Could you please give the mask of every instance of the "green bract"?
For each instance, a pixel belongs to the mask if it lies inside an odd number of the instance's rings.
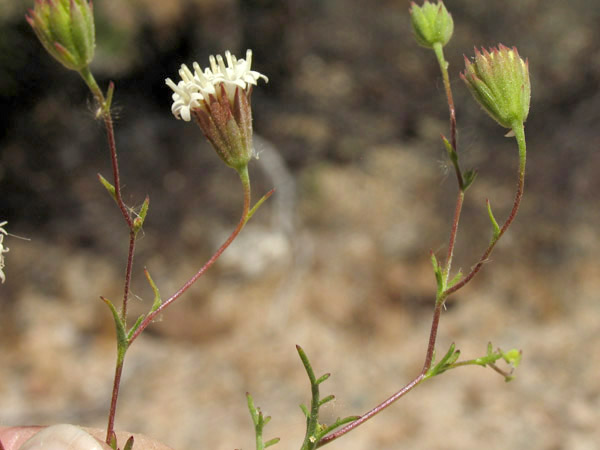
[[[497,48],[493,48],[488,51],[482,48],[481,52],[475,48],[475,58],[471,61],[465,57],[466,67],[461,77],[475,98],[488,114],[502,126],[511,129],[517,124],[523,124],[528,116],[531,94],[528,67],[528,61],[521,59],[516,48],[509,48],[500,44]]]
[[[95,30],[92,4],[84,0],[36,0],[34,8],[29,10],[29,14],[26,18],[44,47],[52,56],[69,69],[79,71],[88,66],[94,56],[95,38]]]
[[[411,21],[416,39],[419,44],[428,48],[433,48],[434,44],[438,43],[443,46],[447,44],[453,33],[454,26],[452,17],[448,12],[444,4],[440,1],[435,5],[426,0],[421,8],[412,1],[410,11],[411,17]]]

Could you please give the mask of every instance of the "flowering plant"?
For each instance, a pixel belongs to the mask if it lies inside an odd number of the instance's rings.
[[[247,50],[244,58],[238,59],[229,52],[208,58],[210,65],[202,69],[198,63],[192,63],[193,72],[186,64],[181,65],[178,82],[166,77],[165,83],[172,91],[172,115],[185,122],[195,121],[222,161],[237,172],[242,183],[243,206],[240,220],[229,236],[203,266],[168,298],[164,299],[148,270],[143,271],[155,296],[149,311],[132,322],[127,316],[136,240],[146,218],[150,203],[148,197],[137,207],[127,206],[122,197],[111,106],[115,84],[110,83],[106,93],[101,90],[89,69],[94,53],[95,32],[92,5],[84,0],[37,0],[27,19],[46,50],[64,66],[81,74],[97,103],[97,116],[105,125],[112,171],[111,181],[99,175],[99,181],[115,202],[129,231],[128,249],[122,301],[119,308],[109,299],[101,297],[109,309],[115,324],[117,347],[116,364],[105,441],[114,450],[120,448],[115,431],[115,420],[125,356],[131,345],[162,311],[183,295],[215,262],[239,234],[256,211],[274,191],[269,191],[252,206],[248,165],[257,155],[253,145],[251,94],[260,79],[268,83],[267,76],[252,69],[252,50]],[[514,221],[523,195],[526,154],[524,123],[528,116],[531,91],[527,60],[522,60],[516,49],[501,45],[490,50],[476,50],[474,60],[465,59],[466,67],[461,76],[474,97],[488,114],[515,137],[519,154],[518,181],[512,209],[503,223],[498,223],[488,202],[486,206],[491,228],[491,237],[487,246],[468,273],[454,272],[452,266],[462,208],[467,190],[476,181],[475,169],[464,170],[460,164],[456,128],[456,114],[447,63],[442,49],[451,39],[454,29],[453,19],[440,0],[435,5],[426,0],[421,8],[413,2],[410,9],[412,27],[417,43],[434,51],[442,75],[449,112],[449,138],[442,137],[442,142],[455,171],[458,189],[445,258],[441,262],[432,251],[430,257],[436,284],[432,302],[432,319],[422,369],[409,383],[363,414],[339,418],[329,424],[320,422],[320,408],[335,398],[331,395],[321,396],[321,385],[329,378],[329,374],[317,376],[306,353],[299,345],[296,349],[309,379],[311,391],[310,406],[300,406],[306,418],[306,430],[301,450],[313,450],[340,438],[381,412],[428,379],[463,366],[490,367],[509,381],[521,358],[520,350],[501,351],[489,344],[483,356],[460,361],[461,354],[454,343],[436,360],[437,335],[444,306],[450,296],[468,284],[480,271],[500,239]],[[262,450],[276,444],[279,438],[263,441],[263,431],[270,418],[264,415],[248,393],[247,404],[255,430],[257,450]],[[0,281],[5,282],[3,254],[9,250],[4,245],[6,222],[0,222]],[[131,450],[135,441],[131,436],[124,445],[124,450]]]

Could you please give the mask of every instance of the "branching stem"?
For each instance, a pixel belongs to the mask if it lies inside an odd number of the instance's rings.
[[[493,237],[488,247],[478,262],[465,278],[453,286],[442,291],[436,299],[428,343],[423,367],[421,371],[413,380],[387,399],[357,419],[337,431],[326,436],[319,441],[318,447],[324,446],[356,428],[392,404],[405,395],[426,379],[427,373],[432,365],[441,313],[445,300],[453,293],[465,286],[479,271],[490,255],[499,239],[509,227],[516,216],[523,193],[524,185],[526,154],[525,136],[523,123],[513,123],[513,129],[519,148],[519,164],[517,189],[513,206],[509,215],[501,228],[499,233]],[[457,162],[455,166],[459,188],[449,240],[448,249],[444,271],[444,283],[447,283],[451,268],[452,260],[465,191],[463,178]],[[450,114],[451,146],[453,151],[456,152],[456,122],[455,111],[447,69],[447,63],[444,59],[441,45],[435,45],[434,49],[443,77]]]

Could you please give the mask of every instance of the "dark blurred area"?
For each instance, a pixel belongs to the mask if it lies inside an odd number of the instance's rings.
[[[171,92],[164,79],[175,78],[181,63],[206,65],[210,54],[253,50],[253,69],[270,77],[252,92],[258,160],[250,167],[255,200],[272,187],[277,190],[213,269],[134,344],[128,354],[117,423],[120,428],[152,435],[177,448],[247,449],[254,438],[243,395],[247,390],[273,419],[265,434],[283,438],[276,448],[298,448],[305,424],[297,404],[309,402],[309,387],[293,344],[303,345],[318,372],[334,374],[322,387],[339,399],[324,412],[324,420],[364,412],[415,377],[423,362],[435,290],[428,251],[444,256],[457,185],[446,162],[439,134],[448,134],[448,117],[442,82],[433,53],[416,45],[409,23],[408,2],[341,0],[99,0],[95,2],[97,48],[92,70],[102,88],[114,80],[116,133],[125,202],[136,207],[149,194],[151,206],[135,260],[131,318],[148,310],[153,297],[141,270],[146,266],[166,298],[199,268],[236,225],[241,208],[241,190],[234,173],[222,164],[194,124],[176,120],[171,113]],[[479,175],[466,197],[454,267],[468,271],[484,250],[491,232],[484,201],[489,198],[498,219],[509,213],[516,181],[517,155],[515,141],[477,107],[458,75],[474,46],[514,45],[529,61],[532,89],[531,111],[526,126],[528,161],[525,195],[518,218],[478,278],[450,300],[441,322],[438,353],[455,341],[466,359],[483,355],[488,341],[505,349],[522,348],[525,360],[510,385],[488,369],[458,369],[421,386],[370,423],[329,446],[333,449],[476,449],[484,443],[492,449],[595,449],[600,441],[600,352],[599,244],[600,140],[600,1],[533,0],[506,1],[447,0],[456,28],[446,51],[457,108],[459,147],[463,167],[477,167]],[[6,281],[0,288],[0,425],[68,422],[103,427],[109,401],[114,353],[112,320],[99,295],[120,303],[128,233],[114,204],[97,180],[97,172],[110,179],[110,165],[103,125],[94,119],[94,106],[83,82],[46,55],[24,18],[29,2],[0,1],[0,222],[7,220],[7,236]]]

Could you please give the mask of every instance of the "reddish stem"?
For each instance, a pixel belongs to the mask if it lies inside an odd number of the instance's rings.
[[[125,321],[127,316],[127,307],[131,281],[136,235],[134,229],[134,223],[127,207],[123,201],[121,193],[120,178],[113,124],[112,116],[108,108],[104,113],[104,120],[109,147],[115,193],[115,199],[123,217],[129,229],[129,240],[128,255],[125,276],[123,299],[121,314],[122,321]],[[101,106],[105,100],[102,95]]]
[[[122,360],[117,362],[113,383],[113,387],[111,399],[111,403],[109,413],[106,438],[106,443],[109,444],[114,431],[114,426],[120,383],[124,363]]]
[[[154,319],[160,313],[190,288],[215,262],[228,247],[242,230],[247,220],[250,206],[251,195],[250,186],[247,176],[247,170],[245,174],[240,173],[241,178],[244,191],[244,202],[242,215],[235,229],[227,239],[203,266],[199,270],[195,275],[190,278],[187,282],[168,299],[161,304],[156,310],[148,314],[134,333],[129,340],[129,346],[135,340]]]
[[[524,191],[524,164],[520,169],[519,178],[513,206],[508,217],[501,228],[497,237],[491,241],[489,245],[477,263],[466,277],[456,284],[444,292],[446,297],[457,291],[469,283],[480,270],[489,257],[500,238],[504,234],[516,217]]]
[[[109,107],[105,107],[105,101],[103,93],[99,89],[94,92],[102,110],[109,148],[113,177],[113,183],[116,202],[129,229],[129,237],[128,254],[126,267],[123,294],[123,301],[121,309],[121,320],[126,325],[128,299],[130,290],[133,262],[135,250],[136,235],[133,220],[122,198],[118,161],[112,116]],[[114,423],[120,383],[123,366],[123,361],[120,357],[116,366],[108,420],[106,442],[109,443],[114,431]],[[113,89],[112,82],[109,90]]]
[[[513,221],[516,216],[523,193],[525,170],[525,137],[522,123],[514,123],[513,127],[519,147],[519,158],[518,185],[512,210],[497,236],[493,239],[488,248],[470,273],[460,282],[439,294],[435,305],[429,339],[423,367],[419,375],[397,392],[353,422],[320,440],[317,447],[325,445],[351,431],[382,411],[409,392],[424,380],[432,364],[440,318],[442,308],[447,297],[466,285],[478,272],[491,253],[497,242]],[[447,282],[450,273],[453,255],[461,212],[464,199],[464,181],[458,165],[454,163],[459,188],[449,240],[446,262],[444,269],[444,282]],[[444,59],[441,45],[436,45],[434,49],[442,72],[450,115],[451,144],[454,151],[457,152],[456,131],[456,119],[454,103],[447,68],[447,64]]]
[[[319,441],[318,447],[323,446],[351,431],[370,419],[388,407],[409,392],[423,381],[432,364],[433,357],[443,302],[436,302],[432,322],[427,350],[424,365],[419,375],[397,392],[381,403],[363,415],[358,419],[335,432],[323,438]]]

